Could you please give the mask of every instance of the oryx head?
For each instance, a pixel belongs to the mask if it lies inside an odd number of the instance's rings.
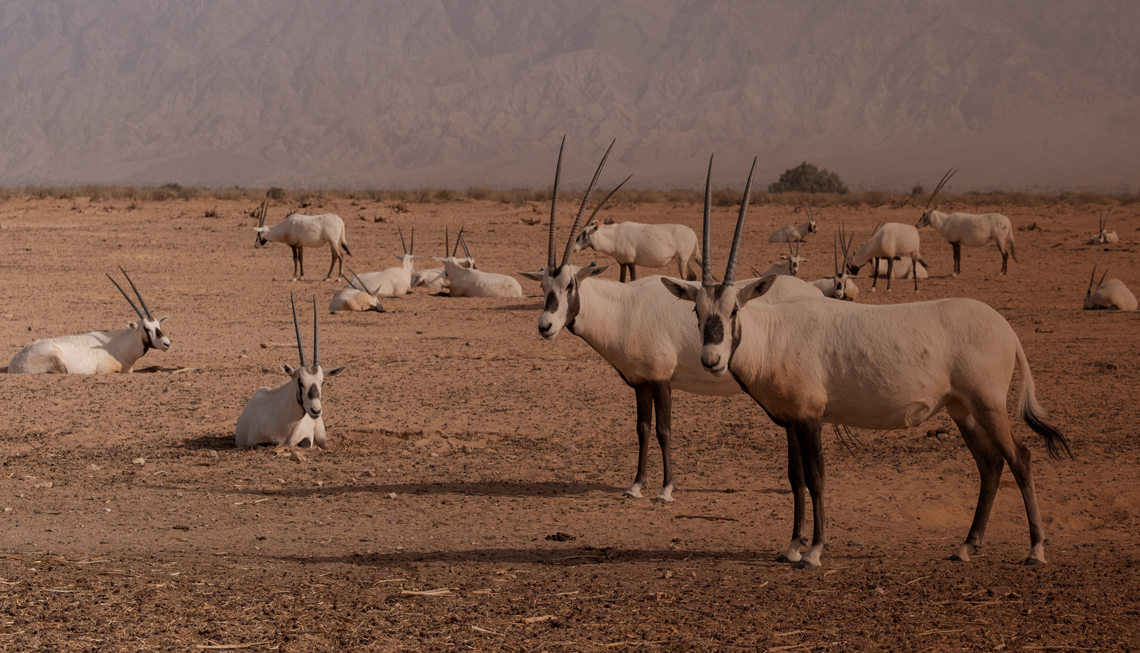
[[[477,269],[476,263],[469,250],[463,237],[464,226],[461,228],[450,254],[448,253],[449,241],[449,233],[447,227],[445,227],[445,244],[443,257],[431,257],[436,261],[446,264],[449,262],[461,268],[468,269]],[[465,251],[465,257],[457,257],[456,254],[461,244]]]
[[[322,416],[322,386],[324,378],[334,376],[343,371],[344,367],[334,368],[326,372],[322,370],[319,357],[319,335],[318,314],[315,296],[313,297],[314,321],[313,365],[307,363],[293,296],[290,292],[292,312],[299,352],[300,366],[295,368],[285,363],[281,363],[281,370],[296,383],[296,400],[306,414],[314,420]]]
[[[409,269],[413,268],[414,262],[421,260],[423,257],[414,255],[414,227],[412,228],[411,237],[411,242],[410,249],[405,241],[402,234],[402,230],[398,224],[397,226],[403,250],[403,255],[397,255],[396,258],[401,262],[401,266]]]
[[[381,305],[378,295],[380,288],[378,286],[375,290],[369,289],[364,282],[351,268],[346,265],[352,277],[350,280],[350,286],[365,293],[369,296],[369,307],[364,311],[386,312]]]
[[[930,218],[932,213],[940,208],[939,206],[932,207],[931,204],[938,193],[949,180],[959,170],[951,168],[944,176],[928,199],[922,215],[915,225],[915,229],[919,229],[931,225]]]
[[[129,322],[128,326],[141,332],[144,350],[153,349],[166,352],[171,346],[171,339],[161,330],[161,323],[170,318],[167,316],[157,319],[153,317],[146,303],[133,282],[120,265],[120,269],[128,281],[145,312],[139,310],[131,298],[115,280],[108,274],[107,276],[120,291],[140,318],[138,322]]]
[[[799,256],[801,241],[796,241],[794,251],[792,241],[788,241],[789,254],[781,257],[788,262],[788,266],[791,276],[798,276],[799,267],[802,262],[809,262],[808,259]]]
[[[711,265],[711,181],[712,159],[711,156],[705,195],[702,262],[702,280],[699,286],[690,282],[662,277],[661,282],[678,298],[694,302],[702,344],[702,365],[717,377],[727,373],[730,361],[741,336],[741,329],[738,317],[739,311],[748,302],[768,292],[778,277],[774,274],[757,279],[739,288],[733,284],[738,260],[756,162],[755,158],[746,185],[723,282],[718,284],[713,277]]]
[[[609,266],[595,266],[580,267],[570,264],[569,260],[574,248],[584,212],[613,146],[612,142],[603,157],[585,194],[569,235],[561,263],[556,263],[555,244],[555,232],[557,197],[565,138],[563,137],[560,149],[552,195],[552,203],[549,233],[547,266],[538,270],[519,272],[522,276],[541,282],[545,297],[545,307],[538,321],[539,334],[546,339],[554,338],[563,328],[572,328],[580,309],[579,287],[584,280],[603,272]],[[591,220],[608,200],[630,178],[628,177],[604,198],[593,211]]]
[[[581,231],[574,243],[571,249],[571,253],[575,253],[584,249],[593,248],[593,244],[592,239],[595,234],[603,223],[599,221],[590,221]]]
[[[1108,269],[1105,270],[1099,282],[1094,285],[1096,266],[1095,264],[1090,278],[1090,282],[1086,292],[1086,296],[1084,299],[1084,308],[1088,310],[1096,308],[1096,303],[1092,297],[1093,291],[1099,289],[1102,284],[1103,285],[1104,280],[1107,275]]]
[[[833,241],[833,252],[835,293],[834,298],[853,302],[853,297],[849,296],[847,291],[849,282],[848,265],[851,257],[850,250],[854,235],[847,239],[844,228],[841,222],[839,233]],[[838,247],[842,246],[843,256],[842,262],[838,259]]]
[[[257,212],[259,223],[255,229],[256,235],[255,248],[259,248],[269,242],[264,237],[269,228],[265,226],[265,222],[267,214],[269,199],[264,199]]]

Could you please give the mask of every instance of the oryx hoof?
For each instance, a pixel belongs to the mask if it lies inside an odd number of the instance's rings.
[[[644,497],[643,496],[638,488],[632,487],[622,493],[622,498],[640,499]]]
[[[793,566],[794,569],[803,569],[810,570],[819,568],[822,565],[814,563],[810,561],[805,558],[795,563]]]
[[[1033,557],[1029,557],[1023,562],[1023,566],[1035,566],[1044,565],[1045,561]]]

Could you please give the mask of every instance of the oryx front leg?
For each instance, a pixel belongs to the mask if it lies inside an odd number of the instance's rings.
[[[957,276],[960,272],[961,244],[960,242],[953,242],[952,245],[954,264],[954,270],[952,276]]]
[[[979,495],[974,517],[966,540],[949,559],[956,561],[969,561],[972,554],[978,553],[981,549],[985,532],[999,486],[1005,462],[1000,452],[994,448],[987,434],[964,407],[948,407],[948,411],[963,437],[965,443],[975,459],[980,478]]]
[[[794,504],[794,520],[792,537],[788,548],[775,561],[794,563],[800,561],[802,557],[800,551],[808,542],[805,534],[807,487],[805,483],[803,461],[798,441],[792,428],[788,427],[786,431],[788,447],[788,478],[792,492]]]
[[[887,268],[887,292],[891,292],[891,286],[893,274],[894,258],[887,258],[888,267]],[[916,276],[916,288],[917,286],[917,274]]]
[[[303,250],[301,246],[295,245],[290,245],[293,259],[293,275],[290,281],[298,281],[303,275],[303,263],[301,258]]]
[[[313,442],[312,444],[322,449],[327,449],[325,427],[323,423],[323,417],[319,417],[314,421],[313,436]]]
[[[662,453],[663,467],[663,475],[662,488],[655,499],[664,503],[673,502],[672,493],[674,485],[671,463],[671,385],[667,382],[654,382],[649,385],[654,402],[657,440]]]
[[[821,424],[816,421],[792,425],[794,430],[802,458],[804,478],[813,506],[813,539],[810,547],[795,565],[797,569],[818,568],[821,564],[820,558],[827,541],[825,523],[824,495],[825,485],[825,468],[821,440]]]
[[[633,483],[622,495],[626,497],[638,499],[642,498],[641,489],[645,481],[650,433],[652,429],[653,407],[653,400],[651,391],[648,386],[634,386],[635,391],[637,418],[636,428],[639,446],[637,472]]]

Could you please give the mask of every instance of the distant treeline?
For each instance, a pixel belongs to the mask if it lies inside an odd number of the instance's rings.
[[[94,203],[121,200],[134,203],[200,199],[210,200],[259,202],[267,197],[275,202],[292,207],[318,206],[333,200],[364,201],[382,203],[443,203],[469,200],[492,201],[514,206],[549,203],[551,189],[495,189],[488,186],[472,186],[463,191],[436,188],[351,190],[347,189],[327,189],[317,190],[272,188],[213,188],[186,186],[173,183],[160,186],[116,186],[110,185],[34,186],[0,188],[0,202],[30,198],[63,200],[85,198]],[[1140,195],[1085,192],[1035,193],[1016,191],[976,191],[960,194],[940,194],[939,203],[945,206],[956,205],[1016,206],[1089,205],[1129,205],[1140,202]],[[927,196],[920,186],[909,192],[874,191],[839,193],[753,192],[750,205],[797,205],[802,199],[816,206],[922,207]],[[695,189],[658,190],[619,190],[611,201],[615,204],[700,204],[703,200],[703,192]],[[738,206],[744,193],[740,189],[722,188],[712,192],[714,206],[721,207]],[[581,201],[581,192],[562,192],[559,198],[569,203]]]

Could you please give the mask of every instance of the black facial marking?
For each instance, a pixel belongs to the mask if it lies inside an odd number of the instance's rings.
[[[552,291],[547,294],[545,308],[545,312],[552,313],[556,312],[559,307],[559,301],[556,292]]]
[[[706,345],[714,345],[719,344],[723,341],[724,335],[724,328],[723,323],[719,315],[711,315],[706,320],[703,333],[703,343]]]
[[[308,395],[311,400],[315,400],[319,398],[319,391],[316,385],[311,385],[308,391]]]
[[[573,328],[575,319],[580,309],[580,298],[578,292],[577,282],[572,280],[567,289],[567,293],[568,307],[566,317],[566,327],[574,334]]]

